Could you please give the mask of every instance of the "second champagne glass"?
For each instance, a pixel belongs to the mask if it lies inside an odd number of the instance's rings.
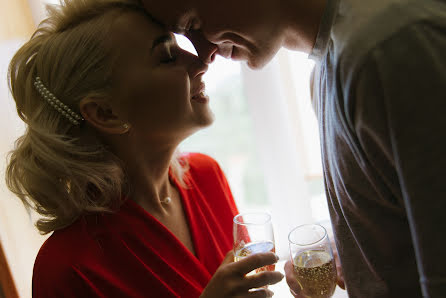
[[[253,212],[249,213],[243,213],[235,216],[233,221],[234,247],[233,245],[235,261],[239,261],[245,257],[256,253],[271,252],[275,252],[275,243],[271,217],[268,213],[260,212]],[[252,274],[264,271],[275,271],[275,265],[269,265],[257,269],[248,274]]]
[[[336,267],[330,243],[325,228],[317,224],[307,224],[294,228],[289,234],[289,240],[290,252],[297,279],[302,291],[303,297],[314,298],[328,298],[333,296],[336,287],[337,275]]]

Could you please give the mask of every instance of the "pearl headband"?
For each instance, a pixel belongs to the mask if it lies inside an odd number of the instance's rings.
[[[45,100],[55,109],[61,114],[68,119],[71,123],[75,125],[79,125],[84,119],[55,97],[45,86],[38,75],[35,79],[34,85],[36,89]]]

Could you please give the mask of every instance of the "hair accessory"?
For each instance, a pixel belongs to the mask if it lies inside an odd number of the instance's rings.
[[[45,100],[55,109],[61,114],[68,119],[71,123],[75,125],[79,125],[84,119],[55,97],[45,86],[38,75],[35,79],[34,85],[36,89]]]

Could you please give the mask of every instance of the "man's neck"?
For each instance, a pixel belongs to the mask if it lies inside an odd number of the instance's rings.
[[[314,0],[310,1],[304,0],[283,0],[282,10],[286,19],[284,37],[285,35],[284,43],[284,47],[291,50],[302,51],[310,54],[315,43],[319,28],[320,23],[328,0]]]

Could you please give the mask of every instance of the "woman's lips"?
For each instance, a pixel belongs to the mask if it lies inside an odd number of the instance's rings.
[[[201,81],[199,81],[198,85],[194,88],[192,88],[192,95],[193,93],[192,97],[196,96],[197,95],[202,92],[204,92],[205,88],[205,83]]]
[[[201,103],[205,103],[209,101],[209,99],[207,95],[205,93],[205,85],[203,82],[199,82],[201,83],[197,86],[199,87],[195,89],[193,93],[192,100],[194,100]]]
[[[209,101],[209,97],[203,92],[205,91],[203,91],[198,94],[192,97],[192,100],[196,101],[200,103],[207,103]]]

